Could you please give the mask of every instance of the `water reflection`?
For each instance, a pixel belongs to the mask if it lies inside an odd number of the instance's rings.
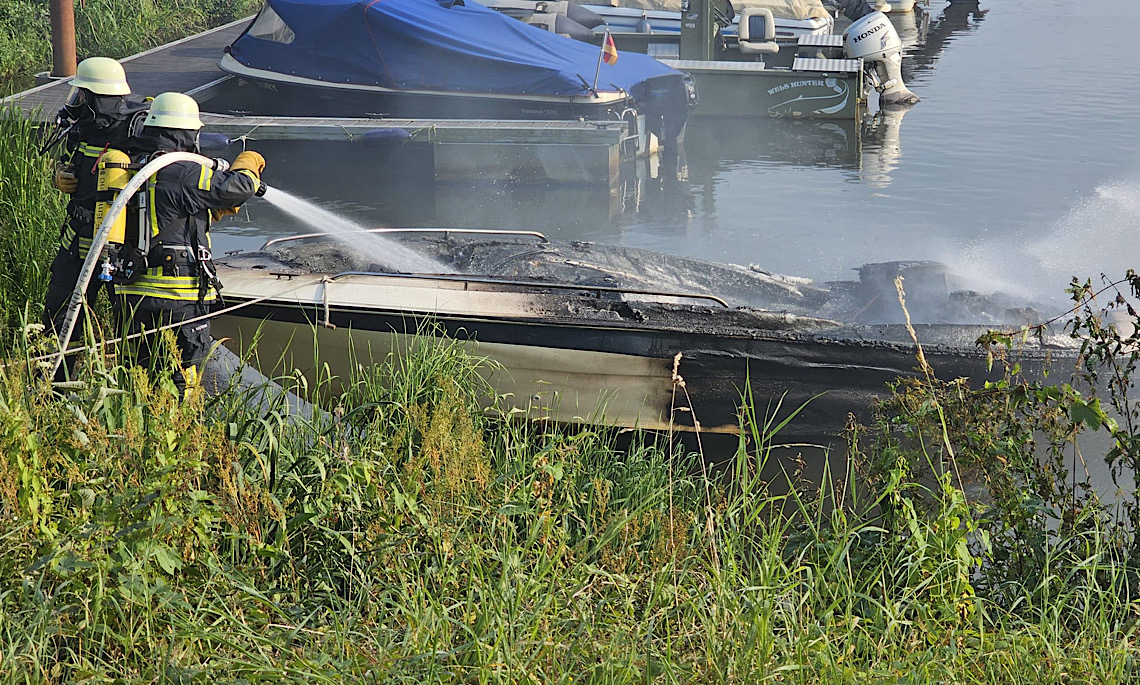
[[[555,238],[614,242],[718,260],[761,263],[767,267],[817,275],[843,270],[886,245],[889,258],[915,256],[894,252],[919,241],[932,214],[947,203],[960,208],[960,201],[926,189],[947,190],[948,139],[931,126],[960,127],[963,100],[957,91],[915,106],[908,137],[902,126],[908,110],[871,111],[860,121],[764,119],[695,121],[689,125],[684,148],[676,159],[650,158],[624,162],[615,188],[501,183],[475,177],[464,183],[440,184],[433,178],[430,148],[414,144],[368,150],[350,143],[257,141],[269,159],[268,182],[301,197],[315,200],[361,223],[376,226],[444,226],[539,230]],[[975,31],[986,12],[975,2],[954,2],[935,9],[890,17],[907,47],[903,67],[907,79],[927,80],[947,46],[957,37]],[[254,237],[271,237],[306,229],[264,203],[254,203],[243,217],[218,226],[216,243],[223,249],[248,248]],[[893,221],[886,225],[877,220],[889,208]],[[852,244],[853,235],[869,236]],[[947,65],[949,81],[956,72]]]
[[[467,228],[494,228],[510,230],[540,230],[555,236],[586,240],[603,240],[610,235],[612,220],[621,210],[621,195],[617,190],[587,186],[511,185],[476,183],[472,184],[450,184],[437,186],[434,193],[434,210],[431,221],[434,225]]]
[[[749,118],[740,119],[694,120],[686,129],[684,151],[690,178],[704,179],[717,168],[753,163],[782,165],[825,166],[836,168],[858,169],[861,148],[858,126],[854,120],[806,120]]]
[[[878,111],[866,119],[861,127],[861,137],[863,141],[863,153],[860,166],[860,179],[872,187],[881,189],[890,186],[892,174],[898,166],[902,154],[901,135],[902,120],[910,108],[886,108]]]
[[[948,4],[935,16],[928,11],[916,12],[910,17],[903,15],[891,18],[906,46],[902,69],[906,82],[921,82],[928,77],[938,59],[944,54],[948,45],[958,37],[974,32],[989,10],[983,10],[977,1],[955,1]],[[908,43],[908,36],[913,36],[913,43]]]
[[[348,218],[368,226],[439,226],[539,230],[555,238],[621,242],[623,232],[651,230],[658,241],[687,236],[695,220],[703,223],[703,232],[715,228],[721,203],[738,201],[718,194],[720,180],[743,170],[816,169],[823,173],[840,175],[840,180],[882,188],[889,185],[901,151],[899,131],[904,111],[881,111],[861,122],[834,120],[747,119],[735,121],[701,121],[691,124],[679,157],[654,156],[623,162],[616,187],[552,185],[492,182],[472,178],[470,183],[437,183],[433,177],[430,147],[413,143],[387,148],[367,147],[348,142],[258,141],[257,148],[267,157],[269,184],[302,198],[317,201]],[[249,249],[252,236],[268,238],[311,229],[266,203],[253,203],[243,216],[220,225],[216,233],[219,249]]]
[[[686,134],[683,166],[690,180],[701,185],[712,183],[718,174],[750,167],[814,167],[835,170],[842,174],[844,180],[865,183],[877,189],[890,186],[892,173],[897,168],[902,152],[901,134],[902,120],[910,108],[879,109],[860,122],[833,120],[748,119],[692,122]]]

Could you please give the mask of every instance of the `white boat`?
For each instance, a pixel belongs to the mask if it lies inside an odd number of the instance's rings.
[[[724,30],[725,35],[735,36],[737,32],[737,19],[746,8],[767,8],[774,18],[774,37],[778,42],[795,43],[800,36],[832,34],[834,27],[834,17],[820,0],[734,0],[731,4],[732,11]],[[619,0],[620,6],[600,4],[584,4],[583,7],[599,14],[612,33],[648,33],[680,35],[682,0]]]
[[[485,0],[488,6],[532,24],[580,38],[588,34],[595,43],[611,37],[619,49],[646,53],[691,76],[702,101],[693,114],[698,117],[770,116],[857,119],[873,87],[882,106],[909,106],[919,100],[905,85],[901,71],[903,43],[891,21],[866,0],[843,0],[840,7],[851,23],[841,34],[833,34],[834,19],[820,0],[624,0],[621,7],[526,0]],[[686,8],[682,22],[681,2]]]
[[[654,34],[659,38],[680,37],[682,0],[614,0],[619,4],[603,4],[548,0],[481,0],[481,4],[534,25],[579,39],[589,36],[601,37],[606,30],[619,37],[629,34]],[[777,40],[791,43],[803,35],[820,35],[833,33],[834,18],[819,0],[735,0],[731,5],[737,17],[746,7],[765,7],[773,12]],[[736,35],[736,21],[731,17],[724,31],[728,35]]]
[[[380,256],[399,248],[429,256],[443,273],[401,273],[380,262],[366,250],[372,231],[348,237],[352,247],[317,234],[272,241],[260,251],[228,256],[218,264],[228,312],[216,320],[213,334],[244,356],[258,340],[253,362],[269,376],[298,369],[312,376],[322,364],[339,377],[406,347],[413,336],[443,332],[498,365],[486,370],[502,410],[537,420],[646,428],[735,432],[742,394],[752,395],[762,416],[777,409],[782,417],[807,403],[788,434],[833,434],[843,428],[848,412],[862,413],[896,376],[917,374],[916,350],[893,286],[895,275],[907,276],[908,305],[927,358],[942,377],[993,377],[974,341],[992,325],[1015,326],[1034,321],[1035,313],[1013,298],[959,290],[945,269],[934,263],[896,263],[861,267],[860,280],[823,285],[750,267],[718,264],[633,249],[575,242],[555,243],[538,234],[432,229],[376,229],[394,241],[378,246]],[[1044,366],[1051,354],[1072,350],[1064,334],[1037,338],[1014,355],[1028,368]]]

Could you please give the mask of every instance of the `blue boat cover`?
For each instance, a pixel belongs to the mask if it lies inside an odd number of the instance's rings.
[[[274,12],[289,29],[257,30],[261,15],[229,48],[232,57],[249,68],[334,83],[379,86],[389,89],[497,94],[570,96],[588,93],[598,67],[600,48],[534,27],[469,0],[464,5],[425,0],[267,0],[262,13]],[[637,82],[675,71],[647,55],[621,52],[615,65],[601,63],[597,91],[630,90]],[[271,15],[262,24],[276,24]]]

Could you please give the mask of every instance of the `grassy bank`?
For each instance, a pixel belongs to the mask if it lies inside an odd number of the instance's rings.
[[[76,47],[79,60],[91,56],[124,57],[251,14],[260,6],[259,0],[85,0],[75,3]],[[52,63],[50,26],[48,3],[34,0],[8,0],[0,5],[0,97],[31,87],[34,74],[50,70]]]
[[[877,425],[851,454],[850,469],[811,483],[790,474],[792,488],[771,488],[756,477],[771,456],[752,421],[724,479],[707,479],[698,459],[659,441],[617,451],[610,435],[592,429],[549,430],[482,415],[477,361],[445,341],[420,347],[403,362],[360,371],[324,417],[303,421],[276,407],[250,412],[235,395],[178,404],[166,379],[89,360],[84,384],[60,395],[38,390],[18,364],[5,367],[0,382],[0,682],[332,682],[865,683],[869,682],[1120,683],[1135,680],[1136,573],[1111,523],[1091,515],[1074,525],[1039,519],[1016,530],[969,505],[936,451],[912,443],[930,406],[970,394],[931,382],[903,387]],[[1031,531],[1038,536],[1016,572],[1003,561]],[[1019,513],[1046,514],[1053,504],[1040,500]]]

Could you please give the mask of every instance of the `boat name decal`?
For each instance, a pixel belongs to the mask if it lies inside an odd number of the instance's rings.
[[[883,28],[883,24],[876,24],[875,26],[869,29],[861,34],[855,38],[854,42],[858,42],[871,35],[879,31]]]
[[[805,80],[793,81],[782,84],[767,90],[769,96],[792,88],[815,87],[827,87],[825,81],[821,79],[815,80]]]

